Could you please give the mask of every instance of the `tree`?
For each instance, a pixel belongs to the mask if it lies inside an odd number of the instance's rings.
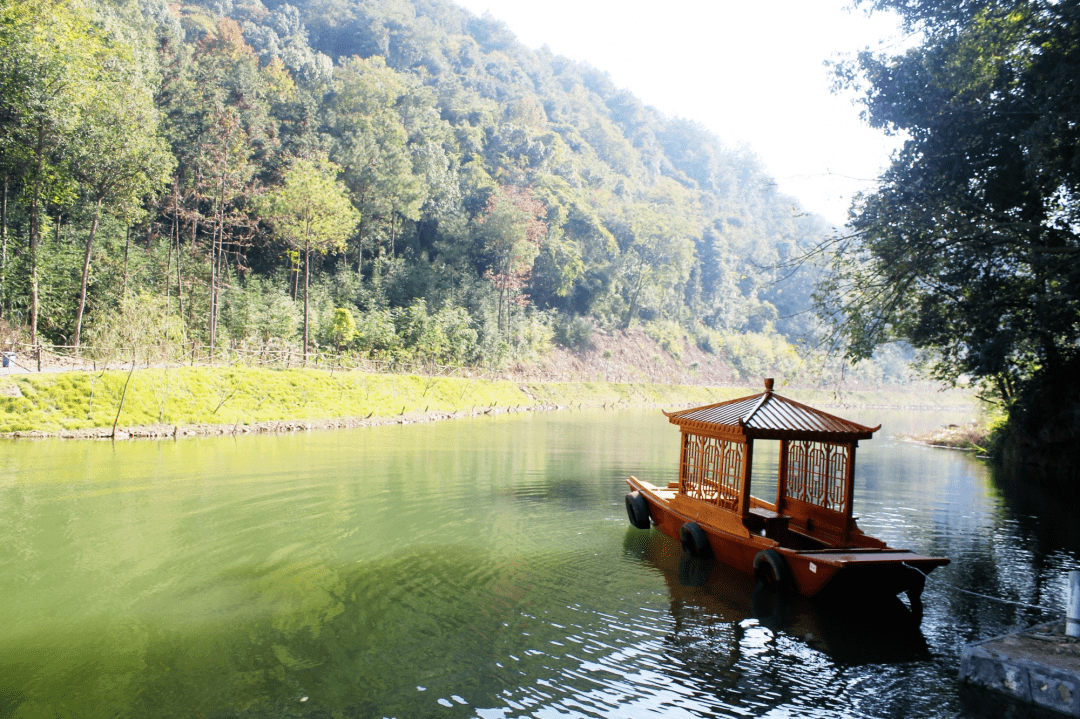
[[[629,207],[616,235],[620,238],[621,254],[618,265],[619,279],[626,307],[620,322],[623,329],[628,329],[640,310],[644,296],[652,295],[654,309],[662,309],[664,295],[673,291],[687,279],[694,251],[689,229],[676,212],[672,212],[674,203],[664,203],[661,197],[653,195],[651,203],[639,203]]]
[[[269,97],[279,92],[288,93],[288,78],[279,66],[269,65],[261,72],[253,50],[246,44],[239,24],[227,18],[212,18],[195,13],[189,19],[200,24],[203,31],[195,43],[165,42],[160,50],[163,75],[158,101],[166,118],[165,128],[179,167],[169,202],[177,254],[177,285],[181,285],[179,255],[181,217],[189,221],[193,251],[199,245],[200,231],[208,237],[209,300],[208,323],[211,357],[216,346],[221,298],[221,277],[226,271],[230,248],[238,266],[244,245],[253,229],[246,205],[255,190],[258,171],[265,171],[279,145],[275,124],[269,116]]]
[[[297,159],[285,172],[282,185],[271,190],[264,199],[262,213],[282,238],[294,247],[303,251],[304,271],[303,353],[306,363],[309,344],[309,304],[310,258],[312,250],[322,255],[331,250],[342,251],[347,240],[359,223],[360,216],[349,200],[347,188],[337,178],[341,168],[322,157],[310,159]]]
[[[829,244],[832,274],[818,289],[818,307],[829,316],[851,359],[869,358],[876,346],[900,338],[935,355],[935,376],[952,382],[967,374],[985,383],[1007,404],[1024,385],[1056,373],[1080,356],[1080,89],[1080,4],[1075,0],[984,0],[959,4],[932,0],[875,0],[872,8],[897,10],[925,38],[922,45],[896,57],[865,53],[837,67],[840,84],[863,88],[865,116],[872,126],[909,136],[875,191],[857,199],[851,213],[851,232]]]
[[[384,222],[389,252],[393,257],[398,218],[416,220],[427,197],[423,177],[415,170],[414,150],[410,146],[409,110],[415,105],[415,95],[420,94],[414,79],[387,67],[382,57],[366,59],[352,58],[335,71],[335,92],[328,108],[328,117],[334,139],[334,157],[344,168],[344,179],[351,190],[362,217],[357,242],[357,273],[361,272],[363,250],[367,236],[373,232],[373,222]]]
[[[32,343],[37,343],[39,302],[38,249],[41,241],[42,209],[47,189],[64,171],[61,151],[76,124],[105,54],[106,46],[94,25],[90,11],[77,0],[17,0],[0,4],[0,147],[6,166],[20,168],[29,201],[30,334]]]
[[[158,134],[159,120],[148,78],[139,73],[131,59],[119,51],[105,66],[75,130],[70,155],[71,172],[91,206],[91,224],[86,244],[73,344],[77,348],[80,343],[93,245],[103,209],[116,213],[128,212],[147,194],[159,189],[172,171],[175,161],[162,137]]]
[[[547,223],[540,218],[546,217],[546,208],[543,202],[535,198],[529,188],[498,187],[489,197],[484,213],[476,220],[476,231],[488,260],[488,267],[484,275],[499,292],[498,324],[500,329],[504,329],[504,308],[505,312],[505,329],[509,337],[511,327],[511,308],[514,303],[522,304],[526,302],[521,291],[527,284],[536,258],[548,229]]]

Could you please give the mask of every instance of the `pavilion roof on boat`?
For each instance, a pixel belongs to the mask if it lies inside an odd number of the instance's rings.
[[[670,422],[683,428],[684,432],[726,435],[725,439],[745,442],[752,439],[801,440],[847,444],[862,439],[870,439],[880,426],[871,428],[824,412],[773,393],[773,379],[765,379],[765,393],[719,403],[675,412],[664,412]]]
[[[730,401],[664,414],[681,429],[682,447],[680,463],[679,494],[704,501],[739,518],[742,525],[755,527],[763,521],[782,523],[785,528],[792,515],[799,517],[798,524],[805,532],[816,526],[836,534],[838,544],[846,544],[854,527],[853,507],[855,450],[860,439],[870,439],[880,427],[868,427],[824,412],[773,393],[773,379],[766,379],[764,393]],[[780,440],[776,499],[774,503],[750,495],[754,440]]]

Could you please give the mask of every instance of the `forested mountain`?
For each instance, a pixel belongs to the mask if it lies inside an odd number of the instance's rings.
[[[176,5],[154,0],[8,0],[0,10],[0,182],[3,186],[0,309],[10,328],[55,345],[128,346],[137,342],[259,347],[313,345],[452,362],[497,362],[554,337],[569,345],[582,340],[588,321],[616,329],[637,322],[678,325],[707,343],[727,334],[751,331],[796,338],[809,332],[812,272],[776,269],[829,231],[820,218],[803,213],[777,190],[750,150],[729,148],[699,125],[644,105],[599,69],[521,45],[499,20],[475,16],[445,0],[314,0],[291,3],[221,0]]]

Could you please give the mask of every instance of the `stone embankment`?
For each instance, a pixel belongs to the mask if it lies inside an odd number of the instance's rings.
[[[1036,626],[1024,631],[971,644],[964,648],[961,658],[961,680],[975,686],[1001,693],[1020,703],[1033,705],[1072,717],[1080,717],[1080,638],[1066,636],[1064,620]]]

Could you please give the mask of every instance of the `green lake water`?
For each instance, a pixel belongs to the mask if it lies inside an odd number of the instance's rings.
[[[0,717],[454,717],[977,716],[985,710],[965,697],[955,679],[962,644],[1042,619],[1043,613],[966,593],[973,592],[1040,606],[1062,606],[1065,570],[1078,562],[1080,523],[1074,511],[1020,490],[1022,479],[998,478],[969,454],[917,447],[892,440],[890,435],[962,418],[930,413],[848,412],[845,417],[886,426],[859,449],[856,512],[863,530],[897,545],[954,559],[928,581],[922,623],[913,623],[901,602],[859,619],[826,608],[756,592],[751,579],[719,565],[684,562],[678,545],[656,532],[630,529],[623,504],[627,474],[663,484],[676,474],[679,432],[657,411],[593,411],[527,414],[426,424],[271,436],[122,442],[12,441],[0,445]],[[764,485],[773,457],[756,451]]]

